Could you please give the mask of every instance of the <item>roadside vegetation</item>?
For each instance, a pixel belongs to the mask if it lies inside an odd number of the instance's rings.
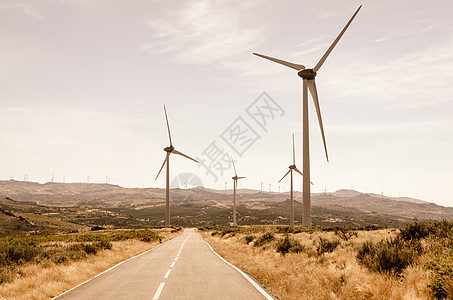
[[[204,237],[219,254],[232,263],[253,276],[280,299],[453,299],[453,221],[411,223],[400,229],[379,228],[374,226],[361,228],[347,227],[312,227],[308,228],[279,226],[224,227],[199,227]]]
[[[0,238],[0,298],[17,299],[48,299],[90,278],[117,263],[152,248],[158,244],[181,233],[181,227],[150,230],[146,229],[140,230],[129,230],[101,231],[79,234],[13,236]]]

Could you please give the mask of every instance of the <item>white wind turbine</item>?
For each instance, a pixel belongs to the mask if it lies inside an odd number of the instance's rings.
[[[327,161],[328,161],[328,157],[323,126],[315,79],[317,72],[321,67],[331,52],[343,35],[359,11],[362,6],[360,6],[326,52],[319,61],[314,68],[307,68],[303,65],[293,63],[256,53],[253,54],[286,66],[298,71],[298,75],[303,79],[303,141],[303,173],[305,174],[303,177],[303,226],[311,226],[311,216],[310,171],[309,146],[309,129],[308,106],[308,90],[310,90],[316,110],[324,146]]]
[[[170,183],[169,179],[170,171],[170,154],[174,153],[175,154],[185,157],[198,163],[198,161],[178,151],[173,147],[171,137],[169,124],[166,109],[164,104],[164,110],[168,132],[170,144],[171,145],[167,147],[163,149],[163,150],[167,152],[166,157],[155,179],[156,181],[166,163],[167,167],[166,174],[166,205],[165,224],[166,226],[170,226],[170,193],[169,195],[170,189]]]
[[[235,174],[234,178],[233,176],[232,178],[234,182],[233,203],[233,226],[237,226],[236,215],[236,197],[237,181],[240,179],[247,178],[245,177],[238,177],[235,167],[233,159],[231,158]]]
[[[289,173],[290,175],[290,226],[294,226],[294,208],[293,187],[293,171],[295,171],[301,175],[303,176],[303,173],[299,171],[295,164],[295,151],[294,134],[292,135],[293,149],[293,164],[289,166],[289,169],[285,175],[280,179],[278,183],[280,183]]]

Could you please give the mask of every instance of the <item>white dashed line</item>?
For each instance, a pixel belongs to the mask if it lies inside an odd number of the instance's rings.
[[[98,274],[93,277],[94,278],[89,279],[82,283],[64,292],[57,296],[52,298],[53,299],[51,300],[56,299],[68,293],[85,284],[102,275],[112,270],[126,262],[132,260],[145,254],[156,249],[162,245],[163,244],[160,244],[151,249],[143,252],[133,257],[129,258],[125,260]]]
[[[165,284],[165,282],[161,282],[153,298],[153,300],[158,300],[163,289]]]
[[[191,232],[189,235],[183,242],[178,253],[178,254],[173,262],[171,263],[170,268],[173,268],[185,244],[190,237],[191,236]],[[153,300],[158,300],[163,289],[165,284],[165,282],[161,282],[153,298]],[[172,269],[168,269],[163,278],[163,279],[167,279],[168,278],[170,274]]]

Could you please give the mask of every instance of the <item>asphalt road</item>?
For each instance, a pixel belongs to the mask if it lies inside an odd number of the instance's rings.
[[[273,299],[252,280],[240,271],[215,254],[208,244],[202,240],[201,236],[192,229],[187,229],[182,235],[158,246],[151,251],[127,261],[89,281],[55,298],[59,300],[66,299],[211,299]]]

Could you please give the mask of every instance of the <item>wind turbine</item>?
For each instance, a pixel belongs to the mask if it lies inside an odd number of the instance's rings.
[[[358,13],[362,6],[360,6],[326,52],[321,58],[314,68],[307,68],[303,65],[289,62],[275,58],[256,53],[253,54],[291,68],[297,70],[299,75],[303,80],[303,128],[303,173],[305,174],[303,177],[303,226],[312,226],[311,217],[310,172],[309,145],[309,130],[308,107],[308,90],[310,90],[316,110],[324,146],[327,161],[328,161],[328,157],[323,126],[317,91],[315,80],[318,71],[343,35]]]
[[[178,151],[173,147],[172,142],[167,114],[165,104],[164,106],[164,110],[166,122],[167,127],[169,136],[170,146],[167,147],[163,149],[167,153],[164,161],[157,175],[155,181],[158,178],[162,170],[166,163],[167,168],[166,169],[166,203],[165,224],[166,226],[170,226],[170,193],[169,195],[170,189],[170,182],[169,178],[170,172],[170,154],[174,153],[175,154],[185,157],[198,163],[198,161]]]
[[[295,171],[301,175],[303,176],[303,173],[296,167],[295,162],[295,151],[294,134],[292,135],[293,155],[293,164],[289,166],[289,169],[287,173],[280,179],[278,183],[280,183],[289,173],[290,175],[290,181],[291,179],[290,186],[290,226],[294,226],[294,208],[293,187],[293,171]]]
[[[231,158],[235,174],[234,178],[233,176],[232,178],[234,182],[233,202],[233,226],[237,226],[236,215],[236,197],[237,181],[240,179],[247,178],[245,177],[238,177],[235,167],[233,159]]]

